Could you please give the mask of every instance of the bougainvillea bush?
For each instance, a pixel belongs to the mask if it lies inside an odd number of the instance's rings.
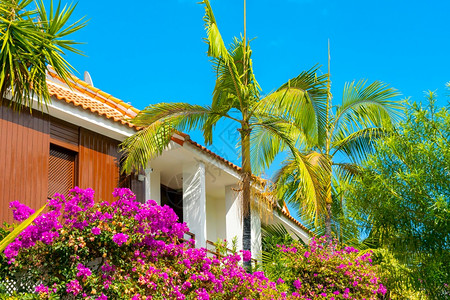
[[[94,190],[74,188],[67,199],[62,195],[57,195],[48,202],[49,211],[42,215],[11,244],[5,250],[3,258],[7,260],[7,269],[10,274],[23,272],[32,279],[36,286],[33,292],[37,299],[60,299],[69,296],[73,299],[258,299],[283,299],[276,289],[276,284],[269,282],[262,272],[247,274],[240,264],[241,257],[238,253],[219,259],[207,256],[206,249],[193,247],[193,241],[181,242],[184,233],[188,231],[186,224],[177,222],[177,216],[169,206],[161,207],[151,200],[144,204],[137,202],[129,189],[116,189],[113,194],[118,200],[112,204],[106,203],[94,204]],[[33,212],[27,207],[14,201],[11,205],[17,220],[23,220]],[[4,278],[9,274],[0,274]]]
[[[94,203],[94,190],[74,188],[67,199],[61,194],[48,201],[48,212],[38,217],[33,224],[25,229],[13,243],[9,245],[0,258],[0,287],[7,277],[13,278],[13,274],[21,274],[34,284],[30,294],[21,295],[18,299],[169,299],[345,299],[376,299],[384,293],[384,288],[378,281],[374,268],[370,266],[370,255],[358,255],[354,249],[348,248],[341,250],[324,244],[324,240],[313,240],[309,248],[299,245],[279,247],[279,259],[284,268],[268,270],[272,281],[267,278],[263,272],[246,273],[242,265],[241,259],[250,260],[250,253],[236,253],[219,259],[208,255],[205,248],[194,248],[194,241],[182,241],[184,233],[188,231],[186,224],[177,222],[177,216],[169,206],[161,207],[151,200],[144,204],[136,201],[133,193],[127,189],[116,189],[113,194],[118,200],[113,203]],[[14,201],[11,205],[16,221],[25,220],[34,211],[19,203]]]
[[[383,299],[387,289],[380,281],[376,267],[371,264],[370,252],[362,254],[356,249],[352,247],[345,247],[341,248],[334,242],[328,242],[325,237],[311,239],[311,243],[306,247],[298,242],[288,246],[278,244],[279,251],[272,258],[277,261],[265,263],[264,267],[268,277],[277,282],[279,291],[285,291],[289,294],[302,299],[329,299],[333,300],[342,299]]]

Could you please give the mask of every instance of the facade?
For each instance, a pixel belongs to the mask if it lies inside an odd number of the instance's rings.
[[[41,207],[54,192],[67,193],[71,187],[92,188],[96,191],[96,201],[112,201],[112,191],[116,186],[129,187],[136,193],[138,200],[154,199],[158,204],[171,206],[182,221],[186,222],[195,237],[197,245],[205,247],[208,241],[214,242],[219,239],[231,241],[235,236],[238,241],[237,246],[241,247],[242,229],[239,208],[238,192],[240,168],[193,141],[185,134],[175,134],[167,149],[161,155],[150,162],[140,175],[119,176],[120,154],[117,148],[121,141],[135,133],[137,129],[127,121],[135,116],[139,111],[130,105],[76,78],[67,86],[53,71],[49,69],[48,86],[53,100],[44,113],[39,110],[15,112],[5,105],[0,106],[0,194],[1,203],[0,221],[12,222],[11,212],[8,208],[9,202],[17,200],[35,209]],[[261,223],[282,223],[290,232],[309,242],[310,232],[290,215],[286,207],[273,213],[261,213],[270,217],[260,217],[260,210],[252,213],[252,247],[254,254],[261,250]]]

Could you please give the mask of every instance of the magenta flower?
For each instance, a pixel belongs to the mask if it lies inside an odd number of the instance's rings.
[[[304,254],[304,255],[307,259],[310,255],[310,252],[306,251]]]
[[[94,235],[98,235],[102,232],[101,231],[98,227],[93,227],[91,230],[91,231]]]
[[[209,300],[210,298],[210,297],[206,289],[202,288],[197,290],[196,291],[198,296],[197,299],[202,300]]]
[[[377,292],[383,295],[385,295],[387,291],[386,287],[385,287],[381,284],[379,284],[379,288],[378,288]]]
[[[293,283],[294,286],[297,290],[301,288],[302,284],[301,281],[297,279],[297,281],[296,279]]]
[[[250,261],[251,259],[251,252],[247,250],[244,250],[243,253],[243,261]]]
[[[13,216],[14,220],[21,222],[25,220],[36,211],[23,204],[17,201],[13,201],[9,203],[9,209],[10,207],[13,211]]]
[[[68,283],[67,282],[66,289],[67,293],[71,293],[76,296],[77,295],[79,294],[82,289],[80,284],[79,283],[77,279],[73,280]]]
[[[78,269],[77,277],[83,277],[85,278],[92,275],[92,274],[91,270],[87,267],[86,267],[81,263],[77,265],[77,271]]]
[[[48,294],[49,292],[49,288],[46,286],[42,284],[41,284],[37,286],[36,285],[35,291],[36,293],[41,294]]]
[[[112,239],[118,246],[120,246],[125,243],[126,243],[129,237],[127,234],[122,233],[118,233],[114,235]]]

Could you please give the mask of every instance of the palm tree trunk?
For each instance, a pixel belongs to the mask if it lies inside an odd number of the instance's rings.
[[[251,185],[251,178],[252,170],[251,172],[250,153],[250,135],[251,129],[247,126],[243,125],[240,131],[241,135],[242,167],[242,205],[243,227],[243,250],[251,251]],[[251,261],[244,261],[244,267],[247,272],[251,272]]]
[[[332,174],[332,161],[328,160],[327,168],[329,168],[328,175],[326,179],[327,184],[326,189],[326,210],[327,210],[325,218],[325,234],[327,237],[326,239],[328,243],[332,243],[332,234],[331,221],[333,217],[332,214],[332,200],[333,202],[332,193],[332,178],[331,180]]]
[[[332,241],[331,221],[332,216],[331,207],[331,202],[328,202],[328,200],[326,205],[327,213],[327,214],[325,218],[325,234],[327,237],[327,241],[330,242]]]

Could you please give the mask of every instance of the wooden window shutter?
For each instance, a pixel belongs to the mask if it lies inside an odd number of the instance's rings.
[[[75,186],[76,182],[76,153],[67,149],[51,144],[50,147],[48,179],[48,197],[52,197],[56,193],[65,194],[63,195],[68,196],[68,191]]]

